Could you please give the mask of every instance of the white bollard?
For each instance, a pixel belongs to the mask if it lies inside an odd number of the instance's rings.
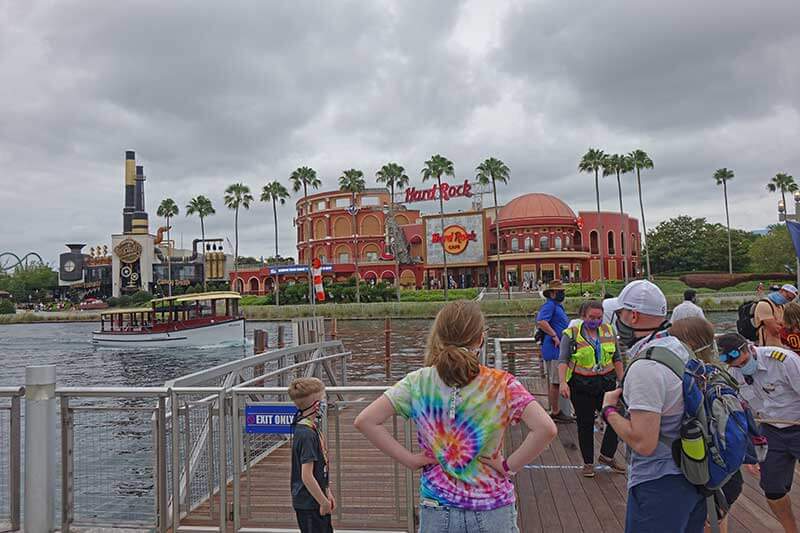
[[[53,529],[55,513],[56,461],[56,402],[55,389],[56,367],[52,365],[26,366],[25,427],[25,466],[24,503],[24,530],[28,533],[50,533]]]

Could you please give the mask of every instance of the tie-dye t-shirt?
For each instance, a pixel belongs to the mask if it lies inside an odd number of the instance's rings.
[[[513,503],[515,499],[513,483],[477,459],[491,456],[500,451],[506,427],[518,423],[525,408],[534,398],[515,377],[506,372],[481,366],[479,375],[470,383],[461,389],[451,388],[442,381],[434,367],[425,367],[409,374],[385,393],[399,415],[411,419],[416,423],[420,449],[434,456],[439,464],[426,466],[421,476],[420,498],[436,501],[443,506],[483,511],[496,509]]]

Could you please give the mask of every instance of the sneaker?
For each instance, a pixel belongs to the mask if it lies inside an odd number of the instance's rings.
[[[584,464],[583,466],[582,473],[583,477],[590,478],[596,477],[595,476],[594,465],[592,464]]]
[[[550,413],[550,417],[557,423],[570,423],[575,421],[574,417],[567,415],[561,412],[555,414]]]
[[[610,458],[600,455],[598,459],[598,462],[609,467],[614,473],[621,474],[626,474],[627,468],[623,466],[616,462],[615,458]]]

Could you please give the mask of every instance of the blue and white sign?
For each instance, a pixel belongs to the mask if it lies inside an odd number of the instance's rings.
[[[294,405],[278,404],[280,405],[270,405],[258,404],[245,406],[245,433],[274,434],[289,434],[293,433],[292,423],[296,415],[297,409]]]
[[[309,270],[309,265],[286,265],[288,266],[269,267],[269,271],[270,275],[286,275],[303,273],[307,273]],[[323,273],[333,271],[333,265],[328,264],[321,267]]]

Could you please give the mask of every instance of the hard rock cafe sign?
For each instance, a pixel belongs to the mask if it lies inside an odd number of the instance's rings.
[[[435,233],[432,234],[431,239],[433,244],[443,243],[444,249],[448,253],[454,255],[460,254],[466,250],[469,242],[477,240],[477,235],[475,231],[468,232],[463,226],[457,225],[450,225],[444,229],[443,234]]]
[[[433,200],[437,199],[441,196],[442,200],[446,201],[452,198],[463,197],[473,197],[472,184],[468,180],[464,180],[463,184],[456,185],[452,185],[445,182],[441,182],[441,189],[437,184],[428,189],[418,190],[414,187],[406,189],[405,194],[405,203]]]
[[[133,263],[139,259],[142,253],[142,245],[131,239],[125,239],[118,244],[114,249],[114,253],[119,257],[120,261],[124,263]]]

